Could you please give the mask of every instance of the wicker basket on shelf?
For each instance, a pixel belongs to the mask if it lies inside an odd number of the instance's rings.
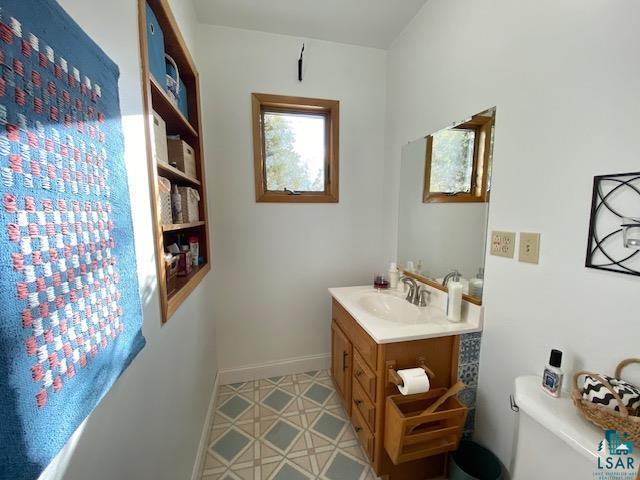
[[[630,412],[607,380],[598,374],[586,371],[577,371],[573,378],[573,384],[572,399],[579,412],[588,420],[599,427],[606,430],[615,430],[618,432],[627,434],[630,441],[636,446],[640,446],[640,417],[635,415],[638,412]],[[618,405],[620,411],[616,411],[583,398],[583,387],[580,383],[580,376],[587,375],[602,383],[612,394]],[[627,365],[636,363],[640,364],[640,358],[624,359],[617,367],[615,373],[615,378],[620,379],[622,371]]]
[[[158,180],[158,202],[160,213],[160,222],[163,224],[173,224],[171,197],[171,185],[170,180],[159,175]]]

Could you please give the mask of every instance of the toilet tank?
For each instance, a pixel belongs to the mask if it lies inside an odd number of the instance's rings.
[[[607,476],[612,473],[599,468],[598,458],[606,457],[607,452],[599,452],[600,445],[604,438],[604,432],[584,419],[577,411],[567,392],[559,398],[550,397],[541,387],[542,377],[532,376],[523,376],[515,379],[515,401],[519,409],[514,438],[514,450],[511,468],[512,480],[583,480],[615,478],[635,479],[637,471],[617,471],[625,475],[622,477]],[[634,452],[632,462],[635,467],[640,466],[640,457]],[[600,466],[605,465],[601,459]]]

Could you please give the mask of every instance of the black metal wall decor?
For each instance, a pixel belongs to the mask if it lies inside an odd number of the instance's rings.
[[[632,173],[595,176],[594,180],[589,231],[589,238],[586,262],[586,267],[633,275],[640,276],[640,172]]]

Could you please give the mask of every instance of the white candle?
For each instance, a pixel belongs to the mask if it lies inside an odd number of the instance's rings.
[[[447,316],[449,321],[457,323],[461,321],[462,299],[463,289],[463,285],[461,282],[451,281],[448,285],[448,297]]]

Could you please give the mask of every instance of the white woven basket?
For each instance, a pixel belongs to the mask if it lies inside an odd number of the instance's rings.
[[[199,221],[199,205],[200,197],[198,191],[189,187],[178,187],[182,202],[182,215],[184,223],[191,223]]]
[[[173,222],[171,202],[171,185],[170,181],[166,178],[162,177],[158,177],[159,184],[158,187],[158,203],[160,211],[160,222],[163,224],[172,224]]]

